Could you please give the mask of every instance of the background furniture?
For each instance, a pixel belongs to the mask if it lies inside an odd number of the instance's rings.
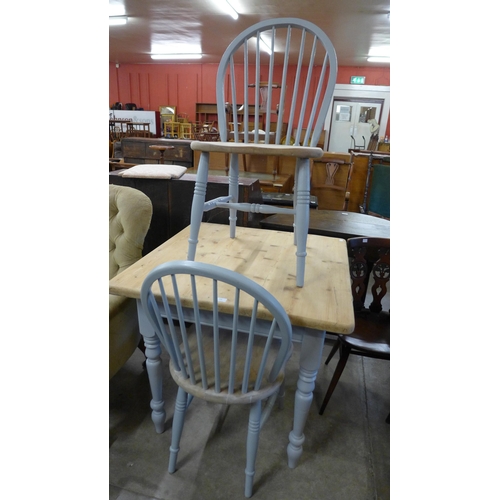
[[[382,159],[382,160],[372,165],[370,170],[371,176],[367,178],[368,190],[364,205],[360,210],[362,213],[366,213],[390,219],[390,159]]]
[[[150,127],[150,123],[146,122],[127,122],[127,137],[151,137]]]
[[[193,166],[193,153],[190,147],[190,142],[185,140],[178,140],[132,137],[128,137],[121,140],[121,150],[123,159],[127,163],[143,164],[148,163],[157,163],[160,158],[160,152],[149,148],[150,145],[159,145],[174,146],[174,149],[164,151],[164,163],[173,163],[190,168]]]
[[[323,413],[342,374],[350,354],[367,357],[386,360],[390,360],[390,316],[388,311],[383,311],[382,300],[386,295],[390,276],[390,240],[378,238],[355,238],[348,240],[347,245],[350,258],[350,272],[352,283],[352,292],[355,315],[355,328],[353,333],[348,336],[339,335],[338,339],[324,363],[328,364],[337,350],[340,349],[340,358],[321,406],[319,414]],[[370,275],[373,280],[370,297],[371,302],[368,308],[364,307],[370,280]]]
[[[160,113],[157,111],[131,110],[115,110],[111,109],[109,112],[109,120],[123,120],[129,122],[145,122],[149,123],[150,131],[153,137],[160,137],[161,132],[160,119]]]
[[[198,261],[225,267],[250,278],[266,289],[282,304],[291,320],[294,340],[300,342],[300,356],[294,407],[294,419],[287,449],[289,468],[296,467],[302,453],[307,416],[313,399],[314,382],[320,365],[326,331],[347,335],[354,329],[354,318],[346,242],[340,239],[311,235],[308,240],[308,270],[305,287],[301,288],[295,287],[295,276],[289,271],[295,262],[294,243],[287,233],[244,227],[239,228],[238,238],[230,238],[226,225],[203,223],[199,235]],[[110,281],[110,293],[138,299],[142,284],[149,271],[167,260],[184,260],[190,228],[189,226]],[[148,372],[152,398],[151,404],[153,421],[157,432],[164,432],[166,418],[163,397],[159,338],[153,341],[154,333],[138,308],[141,335],[150,338],[146,352],[148,360]]]
[[[311,185],[311,194],[317,196],[318,200],[318,205],[320,210],[347,210],[350,194],[347,190],[350,176],[353,165],[348,154],[341,154],[325,152],[322,158],[312,160]]]
[[[309,216],[309,234],[315,234],[332,237],[339,237],[345,239],[360,236],[390,238],[390,222],[386,220],[368,215],[351,212],[324,210],[311,210]],[[293,216],[286,214],[277,214],[265,218],[260,221],[260,226],[265,229],[269,229],[285,231],[293,231]]]
[[[158,151],[160,154],[160,158],[158,159],[158,163],[160,164],[164,164],[164,161],[165,151],[170,149],[174,149],[174,146],[168,145],[164,145],[152,144],[154,145],[149,145],[149,148],[153,150]]]
[[[279,161],[280,157],[265,157],[257,155],[242,155],[243,171],[239,171],[239,178],[258,178],[260,182],[260,186],[263,192],[282,192],[291,193],[293,190],[293,173],[295,166],[292,166],[291,173],[275,173],[275,164]],[[229,175],[229,154],[212,152],[210,155],[209,162],[209,175]],[[201,151],[194,151],[193,157],[194,165],[199,165],[201,155]]]
[[[348,186],[347,190],[350,192],[349,203],[349,210],[364,213],[369,213],[390,218],[390,168],[379,170],[373,183],[373,173],[375,164],[390,166],[390,153],[388,152],[361,150],[358,151],[350,150],[353,165],[352,174],[348,181]],[[371,196],[374,206],[374,210],[369,210]]]
[[[150,224],[152,213],[152,204],[148,197],[141,192],[132,188],[109,185],[109,279],[122,272],[142,257],[143,243]],[[122,297],[109,294],[109,378],[111,379],[125,363],[137,347],[141,339],[139,331],[135,301]]]
[[[144,242],[144,254],[148,253],[182,230],[190,224],[191,206],[196,178],[194,174],[185,174],[179,179],[168,179],[126,178],[120,176],[120,170],[109,172],[109,183],[138,189],[149,197],[153,206],[153,214],[150,227]],[[242,178],[239,184],[239,199],[249,203],[262,203],[262,195],[258,179]],[[227,192],[229,179],[224,176],[208,176],[207,195],[214,197],[220,196]],[[259,227],[260,215],[239,212],[237,224],[243,226]],[[203,220],[228,225],[227,212],[223,210],[215,210],[206,214]]]
[[[296,285],[302,287],[304,282],[310,187],[310,159],[321,157],[324,151],[315,147],[323,130],[324,121],[333,95],[337,71],[337,60],[335,50],[329,38],[316,25],[304,20],[289,18],[262,21],[245,30],[231,43],[222,57],[217,74],[216,86],[218,121],[221,142],[194,141],[191,145],[192,149],[202,152],[198,169],[197,180],[191,214],[191,234],[189,240],[188,260],[195,260],[196,245],[203,212],[218,207],[224,206],[229,209],[230,233],[232,239],[236,233],[236,210],[261,213],[282,213],[289,209],[262,205],[258,206],[238,204],[238,194],[239,154],[247,154],[269,156],[287,156],[295,159],[295,192],[293,212],[295,217],[296,265]],[[209,165],[209,157],[212,152],[230,153],[230,180],[228,196],[205,203],[205,188]],[[252,134],[249,125],[249,114],[248,105],[260,106],[261,92],[267,92],[268,99],[263,113],[265,137],[264,144],[260,144],[258,132]],[[274,64],[282,65],[282,79],[277,116],[271,113]],[[284,47],[284,53],[288,54],[293,43],[299,43],[305,54],[295,67],[285,55],[284,61],[273,50],[275,43]],[[324,60],[319,80],[311,77],[316,55]],[[297,138],[291,140],[292,126],[296,121],[298,130],[307,129],[301,146]],[[228,142],[228,121],[241,124],[241,131],[234,129],[234,142]],[[245,52],[243,73],[236,74],[233,62]],[[295,85],[289,90],[286,84],[287,71],[296,71]],[[275,144],[270,145],[271,119],[277,117]],[[243,120],[239,119],[236,95],[244,98]],[[264,34],[271,49],[271,56],[266,57],[261,41]],[[303,100],[310,97],[314,102],[310,114],[306,114]],[[282,123],[288,123],[286,138],[281,140]],[[256,54],[247,48],[256,37]],[[227,117],[228,103],[231,108],[232,119]],[[313,49],[308,49],[311,42]]]
[[[171,474],[175,471],[186,411],[194,396],[210,402],[228,405],[245,404],[250,406],[247,441],[247,459],[245,471],[245,497],[251,497],[260,430],[268,416],[280,388],[284,381],[284,367],[292,352],[292,329],[290,321],[281,304],[265,289],[240,273],[209,264],[189,261],[172,261],[160,265],[149,273],[141,287],[141,306],[154,332],[170,355],[170,372],[174,381],[179,386],[172,426],[172,436],[168,469]],[[192,310],[186,310],[186,299],[191,299]],[[269,400],[263,415],[262,400]],[[145,336],[145,344],[148,349],[149,339]],[[153,285],[159,285],[154,294]],[[168,323],[168,329],[164,323],[164,318]],[[186,320],[195,324],[186,324]]]

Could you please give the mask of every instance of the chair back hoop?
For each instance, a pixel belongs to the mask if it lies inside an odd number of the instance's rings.
[[[141,304],[146,317],[169,354],[176,371],[181,372],[184,379],[190,379],[190,383],[202,386],[203,390],[225,391],[229,394],[239,393],[243,394],[261,389],[261,386],[275,381],[288,358],[291,351],[292,327],[286,311],[273,295],[254,281],[234,271],[210,264],[193,261],[171,261],[158,266],[150,272],[144,281],[141,290]],[[222,335],[227,339],[231,336],[230,353],[221,353]],[[280,345],[277,351],[270,348],[280,338]],[[258,336],[263,349],[254,348]],[[263,356],[258,362],[258,370],[254,369],[257,355]],[[214,372],[207,373],[206,364],[214,368]],[[189,330],[189,323],[194,323],[194,329]],[[224,363],[229,364],[229,370],[225,369]],[[205,356],[214,356],[208,360]]]
[[[221,141],[228,141],[228,122],[241,123],[232,133],[236,142],[316,146],[322,132],[327,112],[332,99],[337,73],[337,56],[332,43],[326,34],[311,22],[294,18],[279,18],[260,22],[243,31],[228,47],[223,55],[218,69],[216,87],[218,118]],[[249,123],[260,123],[260,114],[263,118],[262,125],[264,130],[259,134],[256,126],[251,131]],[[293,129],[306,131],[301,145],[300,138],[292,138]],[[310,109],[310,114],[306,115],[306,109]],[[298,54],[297,59],[291,54]]]
[[[372,274],[374,282],[371,289],[373,299],[369,306],[370,311],[377,313],[382,311],[381,301],[387,292],[387,285],[390,280],[390,238],[368,238],[360,237],[358,238],[352,238],[347,240],[347,245],[349,257],[354,309],[358,312],[364,309],[367,289],[370,277]]]

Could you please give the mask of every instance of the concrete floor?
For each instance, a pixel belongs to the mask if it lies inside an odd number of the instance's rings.
[[[288,469],[286,450],[293,417],[294,394],[297,380],[299,352],[298,345],[288,364],[285,404],[283,409],[274,408],[270,418],[261,431],[252,498],[271,500],[291,499],[386,500],[390,499],[390,426],[385,421],[389,411],[389,362],[352,356],[323,416],[317,414],[338,359],[338,352],[328,366],[322,365],[317,376],[313,402],[306,425],[304,451],[297,468]],[[146,371],[142,369],[143,354],[138,350],[110,382],[110,431],[109,468],[110,500],[219,500],[244,498],[245,446],[249,408],[234,406],[230,408],[195,399],[188,410],[175,474],[167,473],[173,408],[177,386],[171,381],[166,365],[164,371],[164,392],[167,416],[166,432],[156,435],[150,416],[150,394]],[[324,345],[323,362],[330,350],[330,345]]]

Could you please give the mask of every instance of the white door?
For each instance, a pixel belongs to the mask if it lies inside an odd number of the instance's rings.
[[[370,129],[371,125],[370,120],[374,119],[379,125],[382,105],[380,102],[355,102],[350,100],[334,99],[331,113],[327,118],[327,125],[329,125],[329,134],[328,151],[332,152],[347,153],[350,148],[364,149],[368,148],[370,138],[372,133]]]

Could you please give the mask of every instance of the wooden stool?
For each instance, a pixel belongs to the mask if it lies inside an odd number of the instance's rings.
[[[174,146],[156,145],[150,145],[149,148],[160,152],[160,159],[157,161],[161,164],[164,164],[164,152],[168,149],[174,149]]]

